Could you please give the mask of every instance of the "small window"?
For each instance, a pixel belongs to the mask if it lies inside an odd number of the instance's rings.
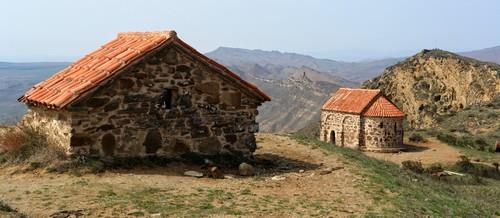
[[[383,128],[383,122],[381,122],[380,121],[379,128]]]
[[[161,103],[162,108],[167,109],[171,109],[175,107],[175,98],[176,94],[175,90],[171,89],[165,89],[162,96]]]
[[[394,123],[394,131],[396,134],[397,130],[397,123]]]

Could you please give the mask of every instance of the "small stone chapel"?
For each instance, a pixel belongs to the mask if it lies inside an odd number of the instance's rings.
[[[347,147],[361,150],[383,152],[396,152],[400,150],[403,144],[403,128],[402,124],[405,114],[400,110],[378,90],[368,89],[361,89],[341,88],[326,101],[321,110],[320,133],[320,138],[322,141],[329,142],[338,146]]]

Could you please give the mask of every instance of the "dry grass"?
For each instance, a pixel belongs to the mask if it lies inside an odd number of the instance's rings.
[[[48,142],[46,135],[33,128],[24,126],[17,126],[15,127],[10,127],[0,135],[0,143],[4,148],[6,152],[3,156],[7,164],[13,164],[28,163],[34,166],[41,166],[48,165],[56,161],[65,159],[65,153],[63,149]]]

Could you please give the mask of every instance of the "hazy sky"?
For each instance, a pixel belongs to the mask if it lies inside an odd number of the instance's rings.
[[[410,55],[424,48],[440,48],[453,51],[465,51],[500,45],[500,1],[496,0],[339,0],[203,0],[196,1],[184,0],[171,1],[83,0],[78,1],[60,0],[31,1],[17,0],[1,0],[0,23],[0,61],[72,61],[115,37],[117,32],[175,29],[181,38],[202,52],[207,52],[222,46],[257,49],[286,51],[308,54],[318,57],[345,60],[355,60]]]

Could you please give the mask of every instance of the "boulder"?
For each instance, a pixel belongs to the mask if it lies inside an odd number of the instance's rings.
[[[218,179],[223,179],[224,177],[224,176],[219,168],[215,166],[209,168],[209,174],[211,178]]]
[[[239,165],[239,174],[242,176],[250,176],[254,175],[255,171],[254,173],[254,167],[251,165],[247,163],[244,162]]]
[[[200,178],[204,176],[204,174],[200,172],[194,171],[185,171],[184,174],[186,176],[194,177],[196,178]]]
[[[279,176],[274,176],[270,179],[273,181],[281,181],[286,179],[286,177],[282,176],[277,175]]]

